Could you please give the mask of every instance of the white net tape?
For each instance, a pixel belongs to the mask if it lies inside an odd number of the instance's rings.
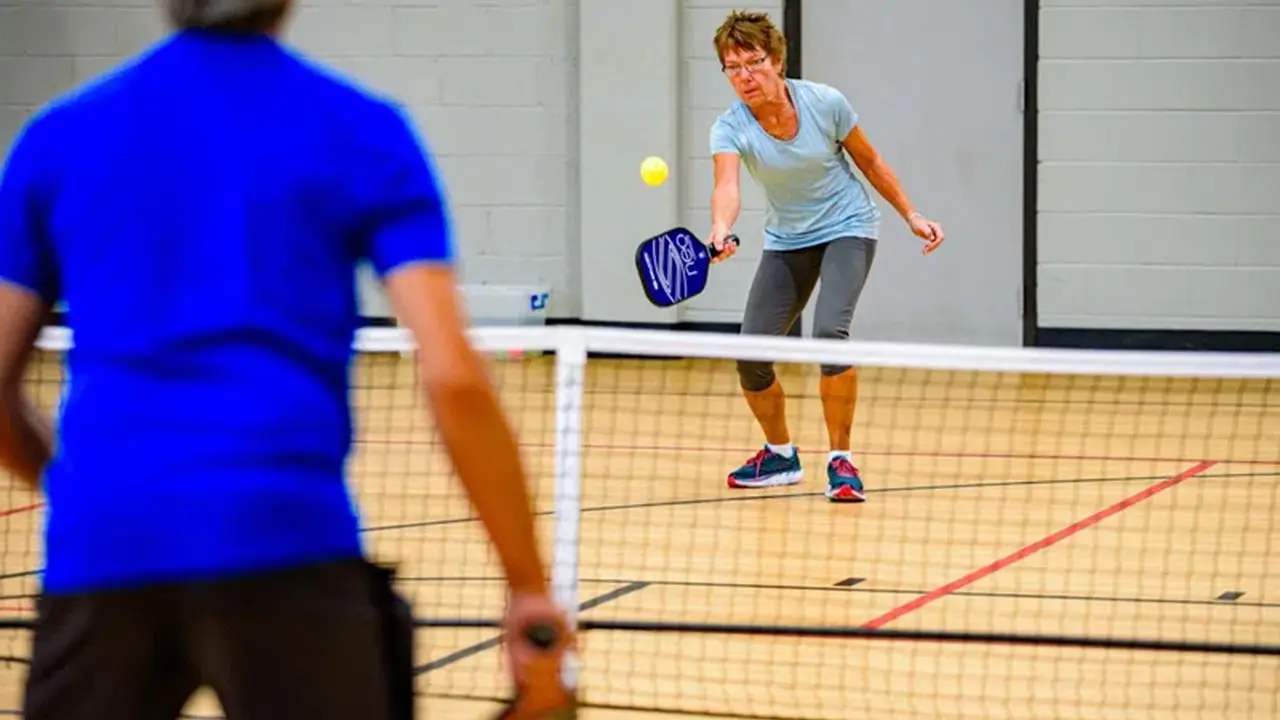
[[[831,340],[822,339],[728,335],[724,333],[628,329],[576,326],[484,327],[472,329],[471,336],[477,348],[486,352],[515,351],[547,351],[567,353],[602,353],[654,358],[700,358],[773,361],[781,363],[846,364],[864,367],[912,368],[930,370],[1131,376],[1136,377],[1280,378],[1280,353],[1262,353],[1112,350],[973,346],[969,345]],[[417,348],[412,335],[402,327],[370,327],[357,330],[353,345],[356,352],[381,353],[412,352]],[[73,342],[71,330],[52,326],[42,332],[36,345],[44,350],[68,350]]]

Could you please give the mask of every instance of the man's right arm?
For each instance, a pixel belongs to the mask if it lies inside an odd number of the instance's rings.
[[[547,584],[535,534],[526,476],[513,432],[499,404],[482,359],[469,343],[452,269],[443,264],[416,264],[401,267],[385,278],[388,296],[402,324],[409,329],[416,341],[420,383],[450,459],[478,515],[494,543],[514,593],[545,593]]]
[[[447,201],[425,149],[406,118],[397,113],[392,128],[378,128],[379,149],[368,154],[366,191],[371,192],[366,253],[381,278],[400,323],[415,337],[421,386],[452,464],[495,547],[514,593],[546,594],[548,585],[535,533],[526,477],[513,432],[499,404],[482,358],[470,343],[458,293]]]

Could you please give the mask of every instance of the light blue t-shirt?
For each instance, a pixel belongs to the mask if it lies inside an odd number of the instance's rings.
[[[767,203],[764,250],[792,250],[824,243],[848,235],[877,239],[880,215],[873,201],[856,174],[840,143],[856,125],[859,118],[841,92],[825,84],[795,79],[786,80],[798,113],[799,130],[795,137],[786,141],[773,138],[760,126],[745,103],[738,101],[716,119],[710,134],[710,153],[735,153],[764,192]]]

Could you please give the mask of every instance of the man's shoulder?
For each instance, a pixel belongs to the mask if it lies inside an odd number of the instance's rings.
[[[69,89],[53,96],[34,111],[28,122],[28,132],[52,131],[87,119],[92,123],[93,110],[109,103],[137,85],[136,79],[155,53],[163,48],[165,42],[161,42],[132,57],[126,59]]]
[[[285,51],[300,72],[308,76],[314,84],[311,90],[326,95],[334,101],[354,108],[385,115],[399,113],[399,103],[390,95],[376,89],[369,84],[318,58],[293,49],[285,48]]]
[[[332,120],[345,127],[347,137],[367,151],[403,153],[406,149],[416,153],[424,149],[424,143],[412,114],[403,102],[334,66],[312,57],[294,52],[293,57],[301,71],[307,74],[312,86],[309,94],[317,99],[317,105],[332,111]]]
[[[311,55],[282,43],[277,43],[276,71],[283,69],[283,77],[289,78],[291,92],[312,97],[328,109],[338,108],[358,114],[381,117],[385,120],[399,121],[402,109],[392,97],[375,89],[370,85]],[[124,95],[155,92],[154,75],[147,72],[152,64],[162,62],[168,48],[181,42],[180,36],[174,35],[161,41],[49,103],[46,110],[50,113],[64,114]]]

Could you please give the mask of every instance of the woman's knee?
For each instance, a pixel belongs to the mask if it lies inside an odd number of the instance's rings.
[[[832,317],[830,318],[816,317],[812,335],[816,338],[847,340],[850,336],[849,322],[843,317]]]
[[[767,362],[741,360],[736,363],[741,388],[750,392],[760,392],[767,389],[773,384],[775,377],[773,363]]]
[[[850,336],[849,325],[839,320],[822,322],[822,319],[816,319],[814,330],[814,337],[825,339],[848,340]],[[833,376],[841,374],[850,369],[850,365],[821,364],[821,371],[824,376]]]

